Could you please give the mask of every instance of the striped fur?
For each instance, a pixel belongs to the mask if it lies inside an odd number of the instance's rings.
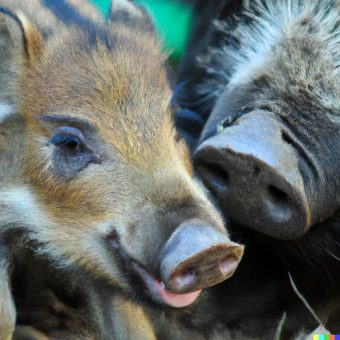
[[[109,20],[104,20],[91,5],[80,0],[0,0],[0,102],[10,105],[2,107],[4,121],[0,125],[0,237],[11,257],[12,282],[15,302],[17,309],[17,325],[33,326],[50,337],[62,339],[154,339],[155,335],[149,319],[140,308],[129,301],[150,301],[143,284],[134,277],[124,259],[128,256],[154,272],[159,250],[174,229],[184,221],[193,218],[200,218],[225,233],[221,217],[208,200],[200,183],[194,179],[186,145],[176,137],[170,102],[171,93],[160,44],[145,13],[127,1],[119,0],[113,3]],[[68,151],[55,141],[63,128],[80,131],[82,143],[81,156]],[[122,256],[111,244],[111,238],[118,238],[126,256]],[[0,320],[0,328],[13,329],[13,320]],[[0,300],[1,307],[11,312],[12,304]],[[9,283],[5,276],[0,277],[0,285]],[[31,328],[16,328],[19,335]],[[7,108],[13,108],[13,113],[7,117]],[[6,301],[13,301],[8,290]]]

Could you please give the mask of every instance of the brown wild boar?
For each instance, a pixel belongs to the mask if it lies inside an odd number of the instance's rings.
[[[206,197],[204,189],[194,177],[186,147],[176,134],[170,102],[171,95],[160,45],[144,12],[125,0],[114,1],[109,21],[103,20],[94,8],[82,1],[26,0],[0,0],[0,239],[1,243],[0,284],[0,339],[10,339],[14,329],[16,338],[28,337],[39,338],[39,332],[53,339],[154,339],[150,324],[140,308],[135,306],[134,302],[160,307],[184,307],[193,303],[203,289],[219,283],[232,275],[242,257],[243,247],[230,241],[220,217]]]

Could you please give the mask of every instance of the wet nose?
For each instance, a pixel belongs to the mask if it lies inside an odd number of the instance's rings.
[[[260,112],[255,112],[240,118],[235,125],[231,126],[203,143],[196,152],[195,158],[197,169],[207,186],[217,197],[222,206],[224,211],[233,221],[252,228],[273,237],[285,239],[293,239],[302,236],[310,224],[310,212],[303,181],[299,168],[298,158],[292,146],[288,143],[279,122],[271,115]]]
[[[243,255],[243,246],[236,243],[231,242],[225,234],[199,221],[193,220],[182,224],[177,228],[168,241],[165,246],[161,256],[161,277],[166,289],[172,292],[179,293],[184,293],[196,291],[215,285],[223,281],[232,276],[238,265]]]

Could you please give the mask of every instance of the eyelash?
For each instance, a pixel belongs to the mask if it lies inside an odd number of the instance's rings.
[[[51,139],[50,143],[57,146],[62,146],[66,147],[72,151],[80,151],[82,146],[82,143],[79,137],[73,135],[60,133],[56,135]]]

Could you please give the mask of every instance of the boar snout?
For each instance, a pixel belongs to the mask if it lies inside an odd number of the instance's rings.
[[[242,257],[244,247],[232,242],[225,234],[202,222],[197,220],[192,220],[184,223],[175,230],[166,244],[161,255],[161,279],[168,291],[178,293],[186,293],[200,290],[217,284],[232,276],[238,265]]]
[[[303,160],[296,150],[285,139],[285,131],[282,124],[271,114],[264,111],[256,111],[246,115],[238,120],[235,124],[227,128],[221,133],[209,139],[202,144],[196,153],[196,161],[197,169],[208,187],[218,198],[227,216],[236,222],[264,233],[272,237],[283,239],[295,239],[301,237],[309,228],[311,224],[311,211],[300,165]]]

